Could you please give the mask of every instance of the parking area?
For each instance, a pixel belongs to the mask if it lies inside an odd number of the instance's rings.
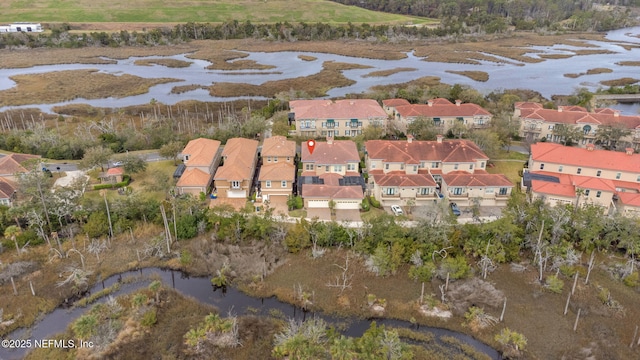
[[[361,217],[360,216],[360,211],[357,209],[337,209],[336,212],[336,221],[340,222],[341,221],[362,221]]]
[[[308,219],[312,219],[316,217],[319,219],[324,220],[331,220],[331,216],[330,209],[326,208],[311,208],[307,209],[307,217]]]

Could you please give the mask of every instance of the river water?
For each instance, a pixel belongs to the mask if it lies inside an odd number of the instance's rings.
[[[281,312],[285,317],[301,320],[311,316],[319,317],[331,324],[337,324],[346,325],[343,333],[348,336],[359,337],[370,327],[371,322],[375,320],[378,325],[412,328],[418,331],[434,334],[436,339],[445,336],[451,336],[465,343],[486,354],[493,359],[501,359],[497,351],[468,335],[444,329],[427,327],[420,327],[416,329],[410,322],[388,319],[368,319],[346,318],[337,317],[321,313],[307,313],[292,305],[280,301],[275,298],[253,298],[230,286],[224,294],[221,290],[214,291],[209,278],[199,277],[190,277],[184,273],[177,271],[154,268],[147,268],[112,276],[98,283],[91,289],[90,293],[97,292],[118,282],[122,283],[120,289],[110,295],[114,297],[127,294],[147,286],[154,279],[160,279],[166,287],[171,287],[183,294],[194,298],[202,302],[216,306],[221,315],[225,315],[230,311],[239,315],[248,314],[254,314],[267,316],[274,310]],[[18,329],[2,339],[50,339],[55,334],[65,331],[69,324],[89,310],[90,306],[86,308],[59,308],[46,315],[37,323],[29,329]],[[25,351],[4,349],[0,347],[0,360],[19,359],[24,356]],[[139,281],[127,281],[127,278],[139,278]],[[105,302],[107,297],[99,299],[96,303]]]
[[[240,71],[208,70],[209,61],[190,59],[187,54],[164,57],[134,57],[118,60],[113,64],[70,64],[14,69],[0,68],[0,91],[13,88],[15,84],[9,76],[67,70],[92,69],[115,75],[128,74],[145,78],[170,77],[178,80],[175,82],[153,86],[148,93],[124,98],[112,98],[88,100],[80,98],[57,104],[33,104],[17,107],[0,107],[0,111],[20,108],[37,107],[46,112],[51,112],[52,106],[81,103],[99,107],[114,108],[145,104],[154,99],[164,104],[171,105],[184,100],[194,100],[206,102],[216,102],[243,99],[247,97],[222,98],[210,96],[207,90],[199,89],[179,94],[171,94],[174,86],[199,85],[206,87],[219,82],[244,83],[258,85],[268,81],[296,78],[316,74],[322,70],[322,64],[326,61],[344,62],[372,66],[368,69],[343,70],[346,77],[355,81],[353,85],[333,89],[328,92],[329,97],[337,97],[352,93],[366,92],[371,86],[406,82],[424,76],[438,76],[443,83],[468,85],[484,93],[496,90],[519,88],[537,91],[547,98],[557,94],[564,95],[570,94],[580,87],[586,87],[593,92],[602,86],[598,82],[626,77],[640,78],[640,67],[618,65],[619,61],[640,61],[640,26],[612,31],[607,34],[608,41],[588,41],[589,47],[579,47],[563,45],[543,46],[522,46],[532,51],[528,55],[536,59],[542,54],[573,54],[577,51],[602,49],[614,52],[609,54],[578,55],[563,59],[550,59],[537,63],[521,63],[508,58],[502,63],[483,61],[479,64],[460,64],[431,62],[407,52],[407,58],[396,60],[379,60],[310,52],[250,52],[244,60],[253,60],[261,64],[274,66],[273,69]],[[191,62],[190,66],[183,68],[169,68],[160,65],[144,66],[134,65],[137,59],[171,58]],[[489,81],[480,82],[447,71],[483,71],[489,74]],[[365,77],[369,72],[396,69],[401,67],[415,68],[415,71],[401,72],[385,77]],[[584,73],[596,67],[612,69],[612,73],[587,75],[572,79],[563,75],[570,73]],[[316,60],[303,62],[298,55],[314,56]]]

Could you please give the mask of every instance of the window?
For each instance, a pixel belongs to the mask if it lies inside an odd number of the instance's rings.
[[[455,165],[454,163],[454,170],[458,170],[459,166],[460,165],[456,163]]]
[[[549,125],[548,128],[549,130],[553,130],[554,129],[554,125]]]
[[[563,172],[563,167],[561,164],[558,168],[558,172]]]
[[[592,128],[591,127],[590,125],[585,125],[583,128],[583,133],[586,135],[590,133]]]
[[[287,156],[286,159],[287,162],[290,162],[291,158],[290,160],[290,156]]]
[[[273,161],[274,163],[278,162],[278,157],[273,157]]]
[[[426,165],[424,161],[421,161],[419,167],[421,168],[425,168]]]
[[[376,168],[376,163],[372,162],[371,164],[371,168],[374,169]]]
[[[473,170],[473,164],[470,164],[469,166],[469,170]]]
[[[189,155],[184,155],[184,161],[188,161],[189,159]]]
[[[640,182],[640,174],[637,178],[637,182]]]
[[[240,181],[231,181],[231,187],[234,189],[239,189],[240,187]]]
[[[265,185],[266,188],[271,188],[271,180],[266,180]]]
[[[309,171],[313,171],[314,169],[314,165],[312,164],[305,164],[305,170]]]
[[[400,168],[402,170],[404,170],[405,166],[405,164],[403,163],[401,163]]]
[[[437,162],[433,162],[431,167],[433,168],[437,168],[439,167],[439,163]]]
[[[428,195],[429,193],[429,188],[420,188],[420,195]]]
[[[541,163],[539,169],[542,170],[544,169],[544,163]]]
[[[501,187],[499,191],[499,195],[507,195],[508,191],[508,188],[504,187]]]
[[[484,169],[485,167],[485,162],[481,162],[480,168]]]
[[[438,117],[434,117],[433,119],[434,123],[436,126],[440,126],[441,124],[441,119]]]
[[[385,165],[385,169],[388,170],[389,170],[389,165],[387,162]]]
[[[334,171],[337,172],[341,172],[342,170],[342,165],[334,165]]]
[[[325,170],[326,172],[330,172],[330,165],[326,165]]]
[[[621,177],[621,173],[619,172],[617,173],[615,178],[618,179],[622,178]]]
[[[598,170],[596,174],[597,177],[600,177],[601,176],[601,172],[603,171],[599,170]]]
[[[347,171],[355,171],[356,169],[356,164],[350,163],[348,163],[347,166]],[[375,164],[372,164],[372,167],[373,168],[376,166],[373,166]]]
[[[285,180],[281,181],[281,186],[282,188],[286,188],[287,186],[287,182],[288,181]]]
[[[598,198],[602,197],[601,196],[602,191],[601,193],[601,191],[597,191],[596,196]]]
[[[581,168],[577,168],[577,174],[581,174],[582,169]]]
[[[386,194],[389,195],[394,195],[395,193],[395,188],[389,187],[390,188],[386,188]]]
[[[417,172],[418,170],[418,168],[415,164],[413,167],[413,172]]]
[[[495,191],[495,189],[493,188],[486,188],[485,191],[486,194],[493,194]]]
[[[349,130],[345,130],[345,136],[351,136],[351,131]]]
[[[460,187],[457,187],[453,188],[453,194],[456,195],[461,195],[462,193],[462,188]]]
[[[552,138],[552,134],[547,134],[546,137],[547,140],[551,140]]]
[[[588,190],[587,188],[584,192],[584,194],[587,198],[589,196],[590,192],[589,188]]]

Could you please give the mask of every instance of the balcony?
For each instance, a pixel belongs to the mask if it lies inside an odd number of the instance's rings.
[[[524,128],[524,131],[525,133],[528,132],[540,133],[542,131],[542,127],[540,126],[528,126]]]
[[[391,194],[383,193],[382,196],[384,198],[399,198],[400,196],[400,194],[399,193]]]

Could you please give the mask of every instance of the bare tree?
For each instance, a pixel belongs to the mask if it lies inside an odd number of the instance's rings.
[[[351,289],[353,273],[349,271],[349,262],[350,258],[348,253],[345,259],[345,265],[343,266],[336,264],[332,264],[342,270],[340,274],[335,277],[335,282],[331,283],[327,283],[327,286],[330,287],[339,288],[341,293],[348,288]]]

